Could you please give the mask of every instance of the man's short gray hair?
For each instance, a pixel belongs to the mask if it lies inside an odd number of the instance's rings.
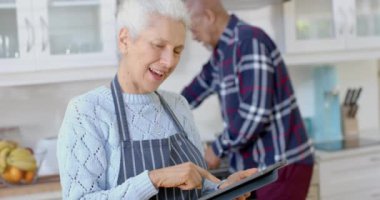
[[[118,7],[117,18],[118,32],[121,28],[126,27],[129,31],[132,37],[135,38],[148,24],[150,15],[155,14],[161,15],[182,22],[185,26],[186,30],[189,26],[189,17],[185,6],[182,0],[119,0]]]

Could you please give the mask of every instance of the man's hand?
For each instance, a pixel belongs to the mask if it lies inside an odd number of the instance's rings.
[[[253,168],[242,171],[239,171],[230,175],[227,179],[223,184],[221,184],[219,188],[222,189],[228,186],[229,185],[234,183],[240,181],[240,180],[252,175],[258,171],[257,168]],[[250,195],[250,193],[247,193],[235,199],[238,200],[243,200],[247,199]]]
[[[210,170],[211,169],[215,169],[219,167],[220,163],[221,162],[219,157],[216,156],[211,146],[208,146],[205,153],[205,160]]]
[[[149,176],[154,186],[158,188],[162,187],[167,188],[177,187],[183,190],[202,189],[202,184],[203,178],[207,179],[213,182],[218,183],[221,181],[206,170],[190,162],[181,164],[172,166],[164,168],[153,170],[149,172]]]

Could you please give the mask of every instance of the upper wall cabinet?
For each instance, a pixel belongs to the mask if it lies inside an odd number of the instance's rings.
[[[104,0],[0,0],[0,73],[35,71],[38,70],[96,66],[107,66],[116,64],[115,19],[115,5],[114,1]]]
[[[321,52],[343,50],[356,50],[366,48],[380,48],[380,0],[292,0],[284,4],[286,43],[286,53],[300,53]]]
[[[240,10],[253,9],[257,9],[265,6],[282,3],[287,0],[222,0],[223,5],[229,10]]]
[[[348,39],[347,46],[354,48],[366,48],[375,47],[380,48],[380,0],[354,0],[355,6],[351,8],[351,12],[355,14],[352,22],[351,20],[351,34],[348,35]]]

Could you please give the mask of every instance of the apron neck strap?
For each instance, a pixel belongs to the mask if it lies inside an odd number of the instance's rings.
[[[123,141],[130,140],[127,121],[126,117],[126,113],[124,103],[122,91],[121,87],[118,80],[117,74],[111,83],[111,87],[112,95],[116,113],[118,126],[119,132],[123,140]]]
[[[175,124],[177,128],[180,132],[180,133],[185,135],[187,138],[187,136],[184,131],[184,128],[183,127],[174,113],[164,98],[156,91],[155,92],[159,98],[160,101],[163,106],[163,107],[165,110],[171,117],[174,121]]]

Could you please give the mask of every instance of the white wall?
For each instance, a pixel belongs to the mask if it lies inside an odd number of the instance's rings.
[[[358,102],[360,108],[358,112],[359,130],[364,131],[379,130],[379,91],[378,68],[378,63],[375,61],[358,61],[356,62],[339,63],[337,66],[338,72],[338,79],[340,91],[340,98],[343,103],[344,98],[347,88],[351,87],[363,87],[362,93]]]
[[[109,81],[104,80],[102,81],[93,81],[66,83],[43,85],[24,86],[14,87],[0,87],[0,127],[19,127],[16,131],[12,131],[13,136],[10,133],[6,134],[0,134],[0,139],[16,139],[24,146],[36,147],[35,146],[38,140],[47,137],[56,136],[65,112],[68,101],[73,97],[85,92]],[[21,136],[16,138],[14,135]]]
[[[315,114],[314,108],[315,110],[314,101],[315,101],[314,94],[314,87],[313,72],[314,68],[312,67],[299,66],[295,67],[296,66],[289,66],[288,69],[295,92],[300,110],[302,115],[302,117],[311,117]]]

